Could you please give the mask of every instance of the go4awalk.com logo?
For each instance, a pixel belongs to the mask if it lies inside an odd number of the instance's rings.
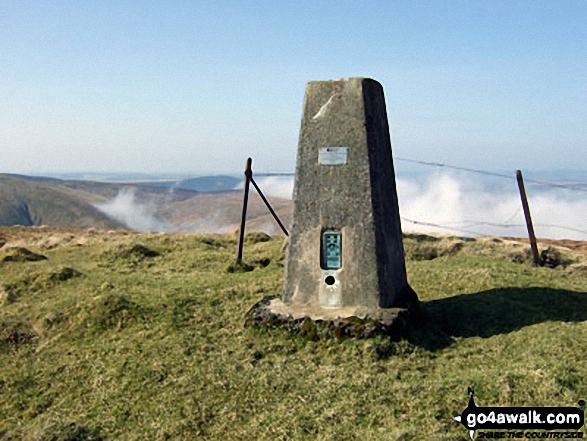
[[[474,401],[474,392],[472,388],[467,388],[470,396],[468,405],[462,414],[452,419],[461,423],[469,432],[470,439],[474,439],[477,430],[479,430],[479,438],[492,439],[556,439],[583,438],[583,433],[577,431],[584,425],[584,411],[577,407],[477,407]],[[579,406],[584,406],[585,402],[581,399]]]

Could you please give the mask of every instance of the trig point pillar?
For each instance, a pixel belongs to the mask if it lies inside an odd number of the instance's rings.
[[[293,222],[290,233],[284,284],[280,299],[274,299],[268,307],[276,314],[325,319],[355,316],[376,316],[383,310],[394,308],[409,308],[417,304],[418,300],[407,279],[390,139],[383,89],[377,81],[365,78],[351,78],[342,80],[309,82],[306,87],[298,150],[294,192]]]
[[[299,142],[294,194],[294,210],[282,299],[284,303],[314,303],[321,307],[333,308],[360,305],[385,308],[410,306],[417,299],[407,283],[402,236],[388,124],[382,86],[372,79],[352,78],[342,80],[307,83]]]

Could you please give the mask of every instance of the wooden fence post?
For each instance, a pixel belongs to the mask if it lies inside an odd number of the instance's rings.
[[[252,159],[249,157],[247,160],[246,165],[244,183],[244,196],[240,229],[239,236],[238,246],[237,261],[242,263],[242,258],[244,239],[245,226],[246,222],[246,217],[248,201],[250,180],[252,175]]]
[[[530,244],[533,256],[533,261],[535,266],[539,266],[541,262],[538,251],[536,239],[531,218],[529,206],[525,190],[522,174],[520,170],[517,170],[516,175],[517,180],[521,198],[524,213],[529,237]]]

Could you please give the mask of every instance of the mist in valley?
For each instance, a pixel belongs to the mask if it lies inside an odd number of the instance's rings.
[[[473,236],[484,235],[522,237],[526,236],[525,220],[515,179],[507,180],[474,176],[464,173],[437,172],[402,176],[397,177],[397,189],[403,230],[407,232],[434,232]],[[216,209],[210,213],[209,207],[203,207],[194,219],[172,222],[163,216],[164,208],[160,203],[139,201],[134,192],[123,188],[113,200],[95,205],[99,210],[133,230],[144,231],[226,233],[238,228],[238,222],[226,220],[240,216],[240,207],[230,206],[232,216],[227,216],[226,209]],[[587,240],[587,193],[578,187],[571,190],[557,187],[527,184],[526,187],[536,234],[539,238]],[[272,198],[292,199],[294,184],[294,177],[269,176],[257,178],[256,182],[271,202]],[[272,220],[256,225],[255,229],[264,231],[270,234],[280,234],[279,227]],[[257,198],[255,189],[251,186],[251,198]],[[242,182],[234,190],[243,190]],[[217,193],[216,198],[224,198],[223,193]],[[198,212],[197,204],[192,208]]]

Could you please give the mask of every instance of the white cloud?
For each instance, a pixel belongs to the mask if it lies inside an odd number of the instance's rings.
[[[109,201],[102,203],[95,204],[95,207],[113,219],[118,221],[131,229],[141,231],[170,231],[169,227],[165,222],[158,219],[155,214],[156,208],[153,203],[141,203],[136,200],[135,191],[132,189],[122,188],[116,197]]]
[[[515,180],[490,190],[484,189],[479,181],[467,180],[463,177],[446,174],[434,174],[418,179],[397,179],[397,187],[403,231],[456,233],[462,235],[488,235],[526,237],[527,231]],[[529,193],[529,202],[536,235],[541,238],[587,240],[587,198],[577,192],[573,194],[575,198],[570,200],[565,190],[548,191],[540,187],[533,187]],[[235,227],[222,225],[218,213],[211,213],[196,222],[172,226],[156,217],[156,207],[152,204],[142,204],[137,201],[133,191],[122,190],[115,198],[108,202],[96,205],[103,212],[133,229],[143,231],[228,232]],[[265,195],[292,199],[294,177],[265,177],[256,181]]]
[[[264,195],[278,197],[286,199],[291,199],[293,195],[294,181],[293,177],[275,176],[270,176],[266,177],[262,177],[258,179],[256,177],[255,181],[260,188]],[[235,188],[235,190],[242,190],[245,184],[241,182]],[[255,191],[253,185],[251,185],[251,191]]]
[[[509,188],[500,192],[496,190],[488,191],[461,178],[444,174],[434,174],[420,182],[400,179],[397,183],[400,212],[403,218],[402,224],[404,231],[433,232],[452,232],[468,235],[491,235],[525,237],[527,232],[519,194],[514,180]],[[587,229],[585,220],[587,216],[587,198],[568,200],[563,197],[561,190],[538,194],[529,197],[530,210],[536,235],[543,238],[587,240]],[[419,222],[413,223],[407,219]]]

